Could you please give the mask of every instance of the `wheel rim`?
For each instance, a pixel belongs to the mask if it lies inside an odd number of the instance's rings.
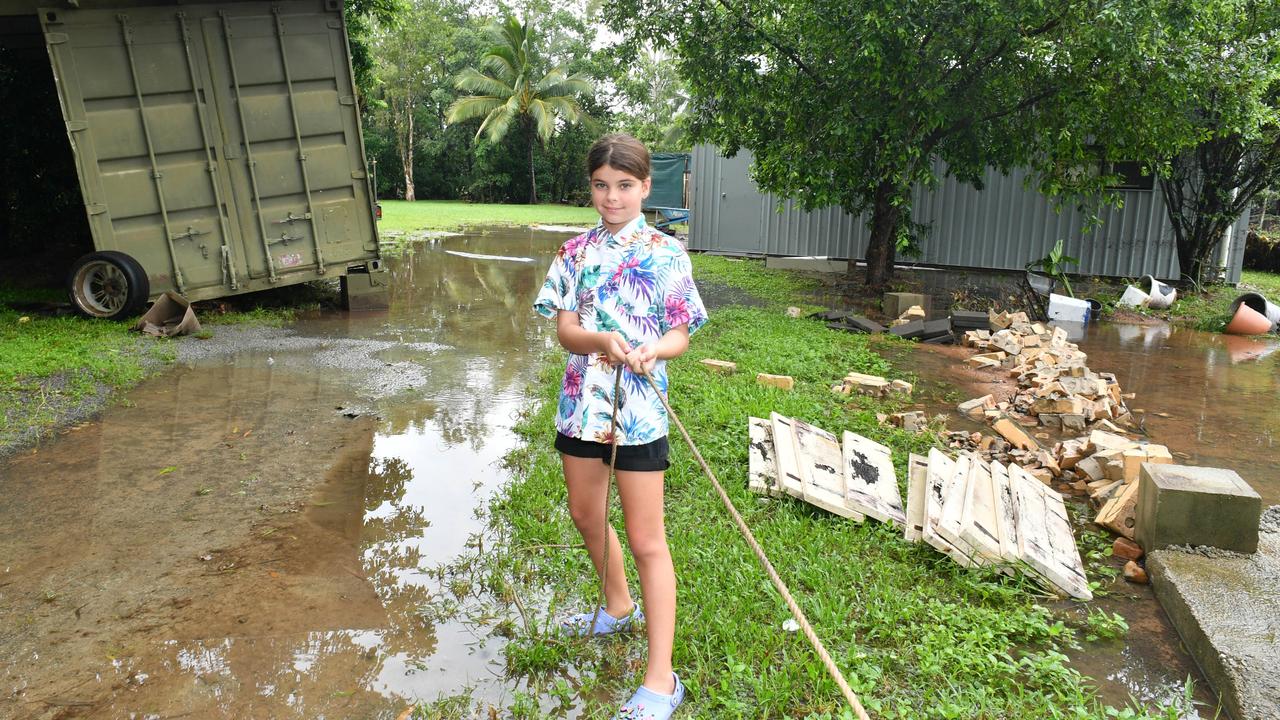
[[[84,265],[77,273],[73,287],[77,304],[89,314],[101,317],[111,316],[123,309],[128,301],[129,291],[129,283],[123,272],[111,262],[95,260]]]

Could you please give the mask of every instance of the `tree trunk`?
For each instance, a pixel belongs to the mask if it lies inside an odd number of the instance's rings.
[[[415,195],[413,165],[414,147],[414,129],[413,104],[409,103],[405,112],[406,116],[403,133],[398,133],[398,141],[405,184],[405,191],[404,200],[409,201],[415,201]]]
[[[528,140],[528,158],[530,183],[529,196],[529,204],[537,204],[536,178],[534,162],[534,145],[536,140],[535,129],[531,121],[526,117],[526,133]]]
[[[903,216],[902,207],[893,203],[896,193],[893,184],[888,181],[882,181],[875,191],[870,224],[870,235],[866,252],[866,284],[869,288],[879,291],[885,289],[893,276],[898,229]]]

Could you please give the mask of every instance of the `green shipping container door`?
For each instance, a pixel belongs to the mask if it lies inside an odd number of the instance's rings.
[[[39,9],[95,246],[100,251],[118,251],[136,260],[149,280],[151,298],[172,289],[195,301],[348,273],[348,268],[377,268],[379,254],[344,23],[339,0],[130,7],[126,9]]]

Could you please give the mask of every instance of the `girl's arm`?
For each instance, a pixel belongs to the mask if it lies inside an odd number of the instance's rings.
[[[632,349],[620,332],[591,332],[582,327],[578,312],[561,310],[557,313],[557,337],[560,344],[568,351],[576,354],[587,355],[594,353],[603,353],[615,365],[627,362],[627,358]],[[687,347],[687,333],[685,342]]]
[[[666,360],[678,357],[687,350],[689,343],[688,323],[671,328],[657,342],[643,345],[629,351],[625,358],[626,364],[633,373],[644,374],[652,371],[658,359]]]

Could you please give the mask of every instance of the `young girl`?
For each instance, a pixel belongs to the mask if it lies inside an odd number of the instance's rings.
[[[565,632],[577,635],[602,635],[621,631],[646,620],[649,656],[644,682],[616,717],[648,720],[669,718],[684,697],[684,688],[671,668],[676,604],[674,569],[665,536],[663,505],[664,472],[668,466],[668,422],[664,408],[643,374],[649,373],[665,394],[667,387],[665,361],[686,351],[690,335],[706,321],[706,313],[692,279],[690,260],[679,243],[647,225],[640,209],[650,190],[650,156],[644,145],[627,134],[610,134],[599,139],[587,154],[593,205],[602,218],[599,226],[563,244],[533,305],[538,313],[557,320],[558,341],[570,353],[560,393],[554,447],[561,452],[570,513],[604,586],[605,605],[571,617],[561,624]],[[636,561],[644,603],[643,613],[634,602],[627,585],[619,541],[605,514],[612,444],[618,444],[615,468],[629,546]],[[615,367],[624,367],[614,435],[610,435],[614,412]]]

